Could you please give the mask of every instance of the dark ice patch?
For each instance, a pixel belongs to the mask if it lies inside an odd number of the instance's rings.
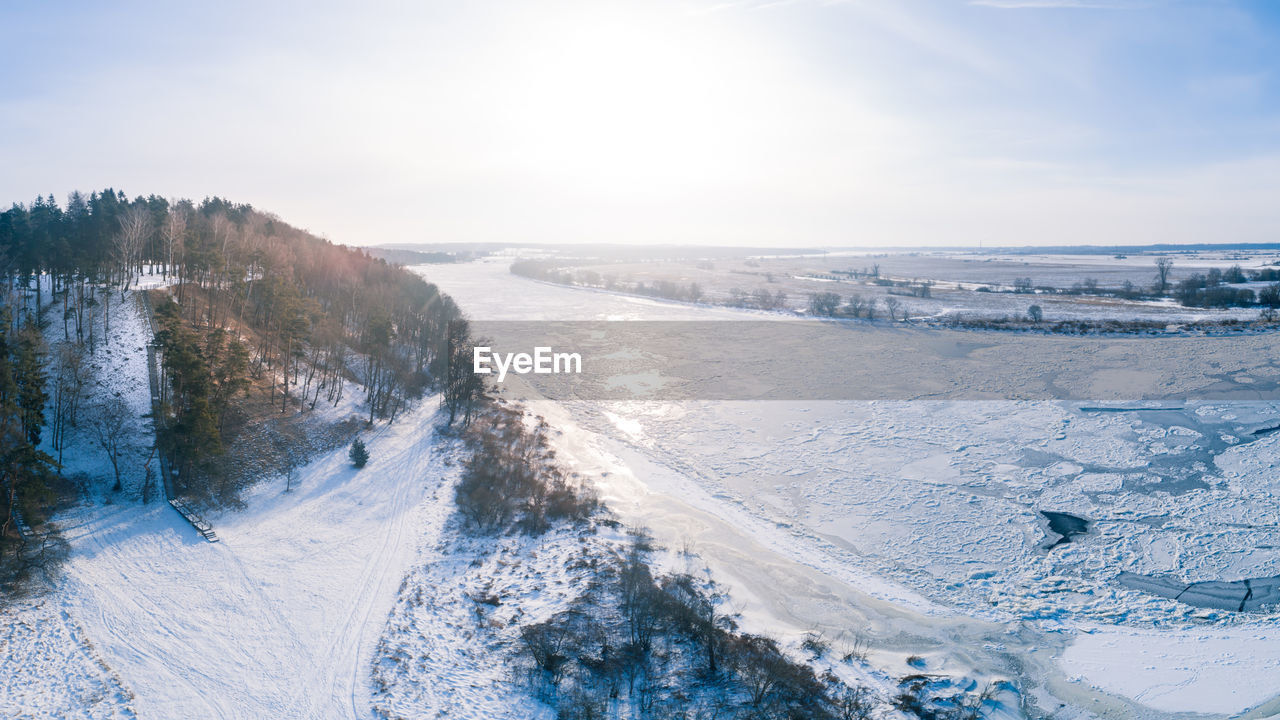
[[[1040,511],[1040,515],[1044,517],[1048,525],[1046,533],[1047,536],[1044,547],[1050,549],[1059,545],[1072,542],[1072,538],[1087,533],[1089,524],[1088,520],[1067,513],[1048,511]]]
[[[1174,600],[1197,607],[1237,612],[1260,611],[1280,605],[1280,577],[1257,578],[1234,581],[1211,581],[1188,583],[1166,576],[1153,576],[1122,572],[1116,579],[1122,586]]]

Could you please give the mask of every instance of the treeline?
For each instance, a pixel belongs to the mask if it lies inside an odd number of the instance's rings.
[[[1280,307],[1280,268],[1269,267],[1246,271],[1237,264],[1225,269],[1212,268],[1203,273],[1194,273],[1179,280],[1172,279],[1173,261],[1166,256],[1156,260],[1155,281],[1146,288],[1126,279],[1119,287],[1102,287],[1095,278],[1086,278],[1066,288],[1033,285],[1031,277],[1015,278],[1012,289],[1004,290],[991,286],[978,287],[977,292],[1001,292],[1076,295],[1089,295],[1136,300],[1150,300],[1173,296],[1184,307],[1215,308],[1240,307],[1263,307],[1270,319]],[[1233,287],[1247,282],[1264,282],[1273,283],[1255,292],[1252,288]]]
[[[1024,315],[987,316],[974,314],[951,313],[924,321],[935,326],[971,330],[988,330],[1086,336],[1091,335],[1113,336],[1126,335],[1164,335],[1170,332],[1171,325],[1168,320],[1070,319],[1048,321],[1041,316],[1038,321],[1031,311]],[[1262,317],[1255,319],[1226,318],[1201,320],[1172,324],[1177,332],[1184,335],[1214,336],[1244,334],[1275,330],[1274,319],[1266,317],[1268,308],[1264,308]]]
[[[740,288],[735,287],[730,290],[730,297],[727,304],[733,307],[767,310],[786,310],[787,294],[781,290],[772,292],[764,288],[758,288],[750,293]]]
[[[1280,307],[1280,283],[1274,282],[1280,279],[1280,272],[1275,268],[1266,268],[1246,273],[1236,264],[1225,271],[1213,267],[1204,274],[1196,273],[1179,281],[1174,293],[1181,305],[1192,307],[1244,307],[1258,305],[1274,310]],[[1232,284],[1244,283],[1250,280],[1273,282],[1256,293],[1250,288],[1231,287]]]
[[[883,304],[883,316],[892,321],[906,318],[906,311],[896,296],[890,295],[880,298],[873,296],[867,297],[852,293],[845,302],[837,293],[831,292],[809,294],[808,314],[815,317],[849,318],[874,320],[880,317],[880,308]],[[924,297],[928,297],[927,290]]]
[[[839,275],[854,279],[861,278],[880,278],[880,264],[874,263],[868,267],[864,267],[860,270],[851,268],[844,270],[831,270],[832,275]]]
[[[509,268],[512,274],[558,284],[590,287],[686,302],[701,302],[705,296],[702,288],[695,282],[684,284],[661,279],[648,283],[638,281],[633,283],[622,281],[611,275],[605,275],[590,269],[573,271],[564,268],[562,263],[555,264],[536,260],[517,260]]]
[[[46,511],[54,499],[53,482],[57,465],[55,459],[39,449],[45,422],[45,407],[48,400],[45,345],[37,317],[30,313],[15,313],[17,304],[11,291],[0,302],[0,519],[0,599],[15,594],[33,580],[46,580],[65,550],[57,534],[40,527]]]
[[[313,409],[320,401],[340,403],[348,379],[360,384],[370,421],[393,418],[426,389],[436,387],[447,360],[447,327],[462,316],[452,300],[415,274],[355,249],[330,243],[245,204],[235,204],[216,197],[197,202],[152,196],[129,198],[122,192],[109,189],[88,194],[72,193],[63,207],[50,195],[0,213],[0,275],[20,296],[16,305],[40,317],[58,302],[65,339],[92,346],[95,341],[95,313],[101,312],[104,336],[113,289],[123,294],[145,273],[160,275],[169,287],[166,297],[154,297],[164,378],[163,411],[157,421],[172,468],[190,474],[221,449],[220,435],[231,398],[251,385],[262,387],[278,411]]]
[[[366,250],[371,256],[385,260],[390,263],[405,265],[432,264],[444,264],[469,261],[477,255],[469,252],[421,251],[398,248],[390,248],[374,247]]]
[[[561,284],[575,284],[575,274],[568,270],[544,261],[532,260],[517,260],[511,264],[509,271],[514,274],[534,279]]]

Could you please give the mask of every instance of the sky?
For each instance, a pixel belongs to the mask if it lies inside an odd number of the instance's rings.
[[[0,205],[112,186],[128,193],[199,198],[216,195],[276,213],[286,221],[342,243],[521,242],[684,243],[775,247],[1118,244],[1280,241],[1280,3],[1269,0],[658,0],[248,3],[7,3],[0,6]]]

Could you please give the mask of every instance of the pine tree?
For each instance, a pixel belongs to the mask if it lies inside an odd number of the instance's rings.
[[[48,398],[45,388],[47,377],[44,365],[44,344],[38,329],[30,319],[18,336],[15,367],[18,390],[18,402],[22,427],[28,442],[35,446],[39,446],[44,418],[44,411]]]
[[[365,444],[358,438],[353,443],[349,452],[349,457],[354,467],[358,469],[362,468],[367,464],[369,457]]]

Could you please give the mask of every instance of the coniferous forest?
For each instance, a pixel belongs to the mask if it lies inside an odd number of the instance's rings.
[[[61,496],[71,492],[58,462],[70,428],[86,422],[81,405],[88,358],[110,339],[110,305],[140,298],[152,318],[159,398],[153,418],[157,450],[173,492],[205,503],[233,502],[238,486],[224,469],[230,417],[239,404],[251,401],[253,412],[295,416],[360,392],[366,422],[391,421],[444,375],[449,326],[462,318],[453,301],[417,275],[358,250],[327,242],[260,210],[214,197],[198,202],[138,196],[110,189],[86,194],[74,191],[62,205],[51,195],[0,212],[0,516],[0,553],[4,568],[0,583],[9,587],[44,571],[61,551],[55,533],[42,531],[42,520]],[[123,418],[113,424],[99,419],[98,438],[115,465]],[[148,463],[143,502],[158,494],[157,470]],[[134,284],[143,276],[159,276],[161,289],[139,292]]]

